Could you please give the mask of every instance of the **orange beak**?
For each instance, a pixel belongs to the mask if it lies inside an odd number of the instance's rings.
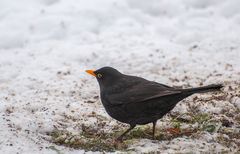
[[[96,75],[93,70],[87,70],[85,71],[91,75],[96,77]]]

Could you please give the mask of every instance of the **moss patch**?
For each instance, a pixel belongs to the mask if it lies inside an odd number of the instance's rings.
[[[116,134],[112,133],[100,133],[96,132],[94,133],[90,131],[86,130],[85,130],[78,134],[74,134],[70,132],[62,130],[55,130],[52,132],[48,133],[52,138],[52,142],[58,145],[62,145],[76,149],[83,149],[87,151],[103,151],[112,152],[118,150],[126,150],[127,148],[127,144],[124,142],[121,143],[117,142],[114,141]]]
[[[115,126],[112,130],[108,131],[103,127],[106,126],[106,121],[102,120],[99,120],[98,124],[94,126],[88,126],[82,125],[82,126],[78,134],[64,130],[60,130],[56,129],[52,132],[48,132],[47,135],[51,136],[51,141],[56,144],[76,149],[82,149],[86,151],[92,151],[109,152],[120,151],[127,152],[132,150],[127,148],[139,139],[148,139],[152,140],[152,125],[137,126],[124,137],[123,142],[116,142],[115,139],[128,129],[126,128],[120,128],[120,126]],[[174,128],[162,129],[156,129],[155,136],[155,140],[164,141],[169,141],[175,138],[180,137],[187,136],[191,138],[194,138],[198,136],[199,132],[204,131],[211,132],[220,132],[229,136],[231,138],[227,140],[232,144],[239,145],[238,141],[235,141],[235,139],[240,139],[236,132],[231,131],[229,132],[223,131],[221,124],[217,121],[209,114],[199,114],[193,115],[189,114],[188,116],[177,116],[172,119],[170,124]],[[223,142],[220,137],[217,142],[226,144],[226,137]],[[182,125],[186,125],[186,124],[190,126],[182,128]],[[197,123],[197,127],[193,127],[190,125],[195,125]]]
[[[57,130],[57,129],[51,132],[47,133],[47,135],[51,136],[51,141],[56,144],[65,146],[70,147],[76,149],[83,149],[87,151],[99,151],[103,152],[103,151],[107,152],[120,151],[129,151],[128,149],[128,145],[132,145],[135,140],[136,142],[136,139],[141,139],[143,138],[152,140],[152,127],[148,125],[144,125],[146,126],[139,126],[135,128],[129,133],[125,136],[123,142],[116,142],[115,139],[122,134],[125,130],[125,129],[120,131],[107,133],[99,130],[84,126],[81,133],[77,134],[74,134],[68,131],[62,130]],[[177,137],[184,136],[188,136],[192,134],[196,130],[181,130],[181,132],[177,133],[172,133],[167,130],[158,130],[156,129],[155,135],[155,139],[158,140],[170,140]]]

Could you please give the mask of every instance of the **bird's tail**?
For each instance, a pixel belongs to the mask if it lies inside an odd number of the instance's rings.
[[[212,84],[214,85],[209,85],[207,86],[194,88],[184,89],[181,91],[188,94],[201,93],[209,92],[214,91],[218,91],[224,86],[221,84]]]

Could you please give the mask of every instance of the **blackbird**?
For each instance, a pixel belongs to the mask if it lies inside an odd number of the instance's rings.
[[[125,131],[122,135],[116,139],[122,141],[123,136],[133,129],[137,125],[142,125],[150,123],[153,123],[153,127],[152,136],[154,140],[156,122],[175,107],[178,102],[191,95],[197,93],[203,93],[213,91],[217,91],[224,87],[220,84],[210,85],[202,87],[183,89],[171,87],[163,84],[147,80],[143,78],[134,76],[126,75],[121,73],[117,70],[111,67],[104,67],[95,71],[91,70],[86,70],[86,72],[96,77],[100,87],[100,94],[102,103],[107,113],[113,118],[123,123],[126,123],[130,125],[130,128]]]

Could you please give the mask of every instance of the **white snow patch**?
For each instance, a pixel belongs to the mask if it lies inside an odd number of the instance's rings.
[[[114,0],[92,0],[88,1],[80,0],[37,0],[33,1],[27,0],[1,0],[0,5],[0,92],[0,152],[5,153],[56,153],[56,151],[48,147],[54,146],[64,153],[83,153],[83,150],[74,150],[61,146],[57,146],[43,139],[44,134],[56,128],[77,132],[81,131],[81,124],[93,126],[97,123],[96,119],[87,117],[93,111],[106,118],[109,122],[105,129],[111,131],[111,127],[118,124],[108,116],[98,99],[92,99],[99,94],[98,85],[94,79],[85,74],[84,69],[96,69],[103,66],[112,66],[127,74],[137,75],[152,80],[173,86],[191,87],[216,83],[226,83],[236,84],[240,77],[240,36],[240,5],[238,0],[221,1],[215,0],[181,0],[172,2],[165,0],[152,0],[148,1],[140,0],[124,0],[120,1]],[[205,133],[206,138],[176,138],[170,141],[159,141],[155,142],[143,139],[130,147],[139,152],[161,151],[161,153],[214,152],[237,150],[215,142],[208,142],[214,135]],[[235,114],[240,107],[239,94],[230,100],[204,103],[184,101],[177,105],[173,112],[183,114],[189,111],[189,104],[198,106],[199,112],[220,115],[223,109]],[[159,121],[160,128],[168,128],[169,121]],[[199,95],[203,100],[205,95]],[[86,103],[90,100],[96,103]],[[66,116],[72,117],[67,120]]]

